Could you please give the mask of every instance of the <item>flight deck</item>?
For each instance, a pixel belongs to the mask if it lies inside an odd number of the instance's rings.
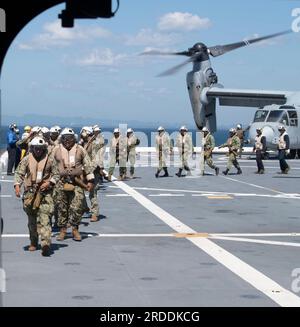
[[[66,241],[56,242],[54,231],[52,240],[53,252],[50,257],[42,257],[40,251],[28,252],[29,243],[26,214],[22,211],[22,201],[13,195],[13,176],[1,175],[1,200],[4,225],[1,250],[3,267],[6,274],[6,292],[2,294],[2,306],[9,306],[172,306],[300,306],[300,191],[298,186],[300,177],[300,160],[289,160],[291,170],[288,175],[281,175],[277,159],[264,161],[266,174],[255,176],[256,162],[245,157],[239,161],[244,174],[236,175],[233,168],[227,176],[221,175],[226,166],[226,155],[214,155],[215,164],[220,167],[220,174],[216,177],[208,166],[203,177],[196,168],[191,176],[177,178],[177,167],[169,168],[170,177],[155,178],[155,167],[140,167],[136,169],[136,178],[123,181],[104,182],[98,193],[101,216],[98,222],[90,222],[88,216],[84,216],[80,228],[83,238],[82,242],[74,242],[69,232]]]

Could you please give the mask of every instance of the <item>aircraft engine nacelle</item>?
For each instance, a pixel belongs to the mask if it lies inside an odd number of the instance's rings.
[[[194,120],[196,124],[198,129],[201,130],[205,125],[212,133],[216,131],[216,100],[214,99],[208,101],[206,97],[205,91],[208,89],[207,76],[206,72],[200,71],[196,72],[192,71],[187,74],[187,85],[191,104],[193,112]]]

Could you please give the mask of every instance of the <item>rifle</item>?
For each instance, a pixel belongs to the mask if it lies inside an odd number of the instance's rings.
[[[84,190],[88,190],[87,184],[85,184],[83,180],[79,177],[75,176],[74,179],[75,184],[80,187],[84,189]]]

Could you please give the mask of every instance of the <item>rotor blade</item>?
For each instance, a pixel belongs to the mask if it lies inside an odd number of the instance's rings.
[[[157,77],[161,77],[171,75],[176,73],[177,72],[183,67],[191,62],[195,61],[194,60],[194,56],[192,57],[191,57],[185,61],[180,64],[177,65],[163,72],[158,75],[157,76]]]
[[[219,45],[211,47],[208,48],[210,54],[214,57],[216,57],[224,54],[228,52],[242,47],[247,46],[254,43],[273,38],[293,32],[291,31],[293,30],[289,30],[285,31],[270,35],[247,40],[246,39],[240,42],[224,45]]]
[[[184,55],[188,56],[188,52],[187,51],[179,52],[171,52],[156,50],[151,50],[143,52],[139,55]]]

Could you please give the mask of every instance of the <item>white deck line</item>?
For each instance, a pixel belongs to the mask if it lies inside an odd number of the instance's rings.
[[[258,290],[260,291],[270,298],[280,306],[300,306],[300,298],[290,291],[284,288],[274,281],[262,273],[243,261],[210,240],[206,238],[199,238],[187,237],[187,239],[231,271]],[[197,233],[193,229],[183,223],[178,219],[167,212],[155,204],[150,200],[123,182],[119,181],[114,181],[115,185],[130,195],[148,210],[165,223],[179,233]]]
[[[213,239],[224,240],[234,241],[241,242],[254,243],[259,244],[276,245],[285,246],[300,247],[300,243],[290,242],[274,241],[257,239],[253,239],[237,237],[216,236],[215,236],[210,237]]]

